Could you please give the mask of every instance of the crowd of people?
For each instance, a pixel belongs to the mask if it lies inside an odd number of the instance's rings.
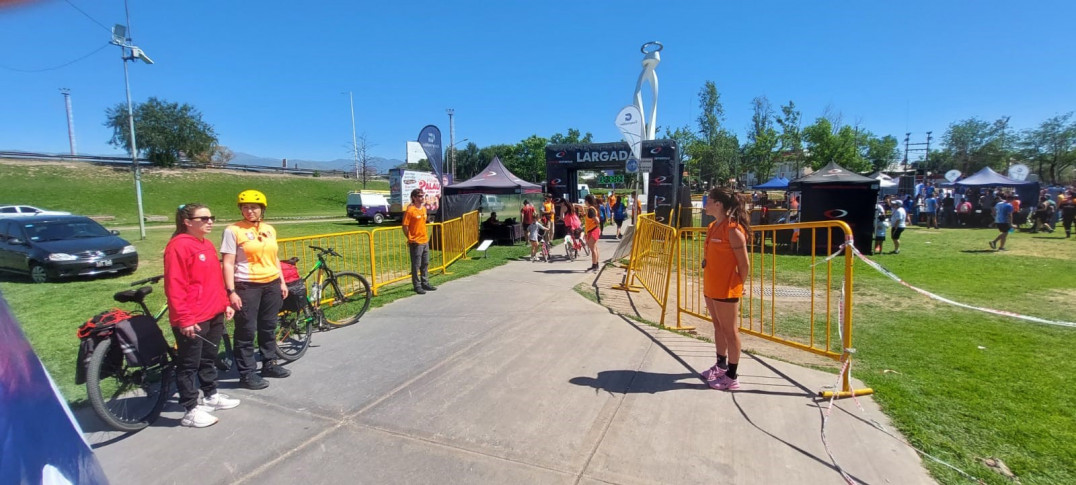
[[[616,227],[615,239],[621,240],[623,236],[623,226],[630,216],[633,226],[642,210],[637,192],[632,192],[630,196],[624,195],[619,196],[611,192],[605,197],[593,194],[587,194],[583,204],[575,204],[563,198],[555,202],[551,194],[545,194],[540,209],[525,199],[520,210],[520,220],[531,249],[530,259],[533,263],[544,259],[540,249],[542,243],[551,244],[555,230],[555,222],[559,219],[563,222],[566,232],[575,240],[584,241],[591,255],[592,265],[587,271],[597,271],[599,264],[596,244],[608,224]],[[483,224],[492,224],[488,218]],[[490,218],[495,218],[496,214],[492,213]]]

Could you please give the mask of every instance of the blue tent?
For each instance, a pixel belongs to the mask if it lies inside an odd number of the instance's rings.
[[[1012,179],[997,173],[988,167],[985,167],[976,173],[963,179],[955,181],[954,185],[960,187],[984,188],[1003,187],[1010,187],[1014,188],[1021,201],[1032,204],[1037,203],[1039,190],[1040,186],[1038,182],[1021,181]]]
[[[789,184],[789,180],[779,176],[776,176],[768,181],[762,184],[753,186],[753,189],[770,190],[783,190],[787,189]]]

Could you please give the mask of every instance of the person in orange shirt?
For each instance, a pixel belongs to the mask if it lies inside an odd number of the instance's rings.
[[[554,205],[553,201],[552,194],[545,194],[543,203],[542,208],[541,215],[549,217],[551,222],[555,222],[555,218]]]
[[[428,291],[435,291],[436,287],[431,285],[428,278],[429,252],[428,237],[426,228],[427,216],[426,208],[423,204],[424,196],[422,189],[414,189],[411,193],[411,204],[406,208],[401,226],[407,240],[411,262],[411,274],[414,291],[419,294],[424,294]]]
[[[711,388],[721,390],[734,390],[739,388],[738,377],[738,363],[741,352],[741,343],[738,329],[739,301],[743,294],[743,285],[750,273],[747,249],[747,236],[750,232],[750,218],[743,201],[736,194],[732,188],[719,188],[710,191],[705,212],[716,219],[708,227],[702,264],[704,275],[704,293],[706,304],[714,326],[717,362],[701,375]]]

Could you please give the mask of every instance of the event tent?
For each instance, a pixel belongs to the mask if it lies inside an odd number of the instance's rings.
[[[505,167],[498,157],[494,157],[492,161],[477,175],[465,181],[446,186],[443,190],[442,206],[444,210],[443,220],[450,220],[463,214],[481,208],[481,194],[499,195],[520,194],[539,194],[543,191],[540,185],[528,182],[516,176]]]
[[[988,167],[984,168],[972,175],[957,181],[953,184],[962,187],[980,188],[999,187],[1014,187],[1021,201],[1027,204],[1034,204],[1038,202],[1039,182],[1033,182],[1016,180],[999,174]]]
[[[867,176],[879,181],[880,193],[892,195],[898,193],[898,182],[888,175],[879,171]]]
[[[768,181],[762,184],[753,186],[753,189],[762,190],[784,190],[788,188],[789,184],[789,180],[779,176],[775,176]]]
[[[819,170],[791,181],[789,185],[789,190],[801,192],[800,222],[840,220],[848,224],[852,230],[856,247],[862,254],[872,254],[874,210],[881,181],[851,172],[832,162]],[[843,243],[843,234],[833,234],[832,240],[822,231],[818,231],[818,236],[812,245],[811,237],[816,231],[806,231],[805,244],[801,242],[800,251],[809,255],[813,244],[821,252],[830,253]],[[832,241],[833,245],[827,248],[827,241]]]

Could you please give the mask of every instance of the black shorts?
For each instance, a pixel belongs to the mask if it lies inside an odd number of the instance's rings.
[[[734,303],[739,302],[740,298],[710,298],[713,300],[717,302],[728,303]]]
[[[881,237],[876,236],[873,241],[877,243],[881,243],[885,242],[886,238],[885,236],[881,236]]]
[[[996,226],[1000,233],[1006,233],[1012,228],[1011,224],[1005,223],[997,223],[997,225]]]
[[[892,229],[892,238],[895,242],[899,240],[901,235],[905,228],[899,227],[895,227],[893,228]]]

